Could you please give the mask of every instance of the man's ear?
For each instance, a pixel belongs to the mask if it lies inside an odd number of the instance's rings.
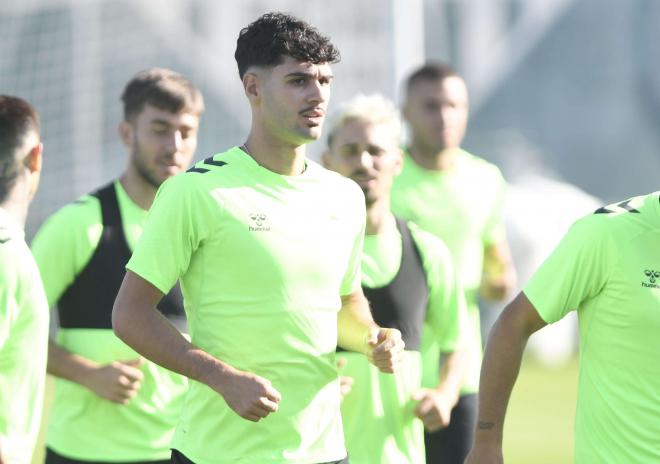
[[[124,120],[119,124],[118,128],[118,132],[121,139],[126,148],[130,149],[134,146],[135,134],[135,129],[133,125],[129,122]]]
[[[260,81],[259,77],[256,73],[252,72],[246,72],[243,77],[242,82],[245,94],[250,101],[255,101],[259,99],[261,94]]]
[[[42,168],[43,159],[42,161],[43,143],[39,143],[32,148],[31,148],[27,155],[25,159],[25,165],[31,173],[40,172]]]

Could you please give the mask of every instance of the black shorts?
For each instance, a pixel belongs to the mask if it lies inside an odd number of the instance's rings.
[[[60,455],[49,448],[46,448],[45,464],[169,464],[170,460],[158,461],[90,461],[78,460]]]
[[[177,450],[173,448],[171,458],[171,464],[193,464],[195,463]],[[318,463],[321,464],[349,464],[348,456],[344,459],[339,461],[335,461],[326,463]]]
[[[477,394],[468,394],[460,397],[458,402],[451,412],[450,425],[446,428],[433,433],[425,432],[426,464],[462,464],[470,450],[472,444],[477,416]]]

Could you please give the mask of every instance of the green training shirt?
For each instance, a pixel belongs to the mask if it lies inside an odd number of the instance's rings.
[[[655,463],[660,462],[660,309],[660,193],[656,192],[602,208],[574,224],[558,246],[525,287],[524,292],[543,319],[549,323],[555,322],[574,309],[578,313],[580,337],[580,368],[575,429],[575,463],[580,464],[605,463]]]
[[[362,356],[356,353],[342,352],[337,356],[346,360],[346,364],[340,371],[341,375],[353,378],[354,382],[351,390],[343,399],[341,408],[346,442],[351,464],[421,464],[425,462],[423,423],[413,414],[417,403],[411,399],[412,393],[421,387],[421,358],[419,352],[406,350],[399,369],[394,375],[381,373]],[[434,236],[421,230],[412,223],[408,223],[412,237],[420,253],[429,291],[426,319],[427,332],[432,334],[443,353],[455,351],[460,338],[461,325],[466,319],[464,297],[455,277],[449,252],[444,244]],[[362,286],[373,288],[386,286],[395,278],[400,266],[402,255],[401,235],[393,219],[387,222],[387,228],[377,235],[365,235],[362,263]],[[440,379],[436,378],[435,387]]]
[[[337,314],[341,307],[341,297],[360,289],[360,261],[365,221],[364,196],[356,184],[309,161],[303,175],[283,176],[262,167],[243,151],[235,148],[202,161],[186,173],[166,181],[159,191],[141,239],[127,267],[165,293],[180,279],[193,344],[240,370],[251,372],[269,380],[282,396],[278,411],[257,423],[240,418],[214,390],[192,380],[181,421],[177,428],[173,446],[198,464],[246,463],[318,463],[342,459],[346,455],[342,436],[335,354],[337,339]]]
[[[54,402],[49,421],[46,442],[48,447],[65,456],[80,460],[123,461],[139,461],[168,459],[170,454],[170,445],[187,387],[187,379],[148,361],[140,367],[144,375],[138,395],[125,406],[101,398],[82,385],[57,377]],[[41,272],[49,305],[53,306],[89,262],[100,240],[103,228],[100,201],[95,197],[87,195],[61,209],[46,221],[33,240],[32,249]],[[111,329],[61,328],[57,335],[57,343],[65,349],[101,364],[137,359],[139,355],[116,337]],[[127,245],[132,249],[140,236],[148,213],[132,201],[118,182],[114,182]]]
[[[455,269],[465,291],[468,311],[473,327],[470,371],[467,376],[463,393],[472,393],[478,391],[479,375],[482,349],[481,344],[478,302],[478,295],[482,274],[484,247],[502,240],[505,236],[502,213],[504,199],[505,183],[499,169],[494,165],[463,150],[459,150],[456,156],[456,162],[452,169],[445,171],[435,171],[421,168],[406,151],[402,173],[394,179],[392,191],[392,209],[394,213],[417,224],[425,230],[441,238],[451,253]],[[424,368],[423,384],[429,388],[437,381],[439,369],[439,348],[432,338],[424,335],[422,349]]]
[[[7,212],[0,207],[0,449],[7,462],[14,464],[30,464],[35,446],[41,418],[46,371],[49,313],[39,272],[24,238],[24,232]]]

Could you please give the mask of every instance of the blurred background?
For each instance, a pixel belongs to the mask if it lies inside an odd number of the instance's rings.
[[[334,67],[333,106],[359,92],[379,92],[399,102],[401,81],[416,66],[433,59],[448,61],[464,76],[471,94],[471,120],[464,147],[498,165],[511,184],[507,218],[514,255],[523,283],[574,220],[599,205],[656,190],[660,161],[660,7],[658,0],[335,0],[331,2],[294,0],[0,0],[0,93],[15,94],[32,102],[41,114],[46,163],[41,187],[31,210],[26,232],[30,238],[45,218],[59,207],[120,174],[127,157],[116,133],[121,116],[119,97],[124,85],[138,70],[156,65],[183,72],[204,91],[207,109],[202,119],[197,158],[203,158],[245,141],[250,118],[233,57],[236,38],[240,28],[270,9],[290,12],[304,18],[332,37],[342,52],[342,61]],[[569,322],[565,329],[538,338],[535,357],[526,363],[513,399],[507,425],[507,462],[571,463],[572,429],[577,363],[574,358],[574,324]],[[310,156],[318,158],[326,140],[311,145]],[[500,308],[485,309],[487,322]]]

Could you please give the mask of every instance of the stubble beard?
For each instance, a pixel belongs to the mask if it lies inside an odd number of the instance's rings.
[[[142,152],[139,142],[136,140],[133,147],[133,151],[132,155],[134,164],[137,172],[141,179],[145,181],[148,184],[156,189],[160,187],[163,182],[163,180],[157,178],[154,173],[150,171],[143,161]]]

